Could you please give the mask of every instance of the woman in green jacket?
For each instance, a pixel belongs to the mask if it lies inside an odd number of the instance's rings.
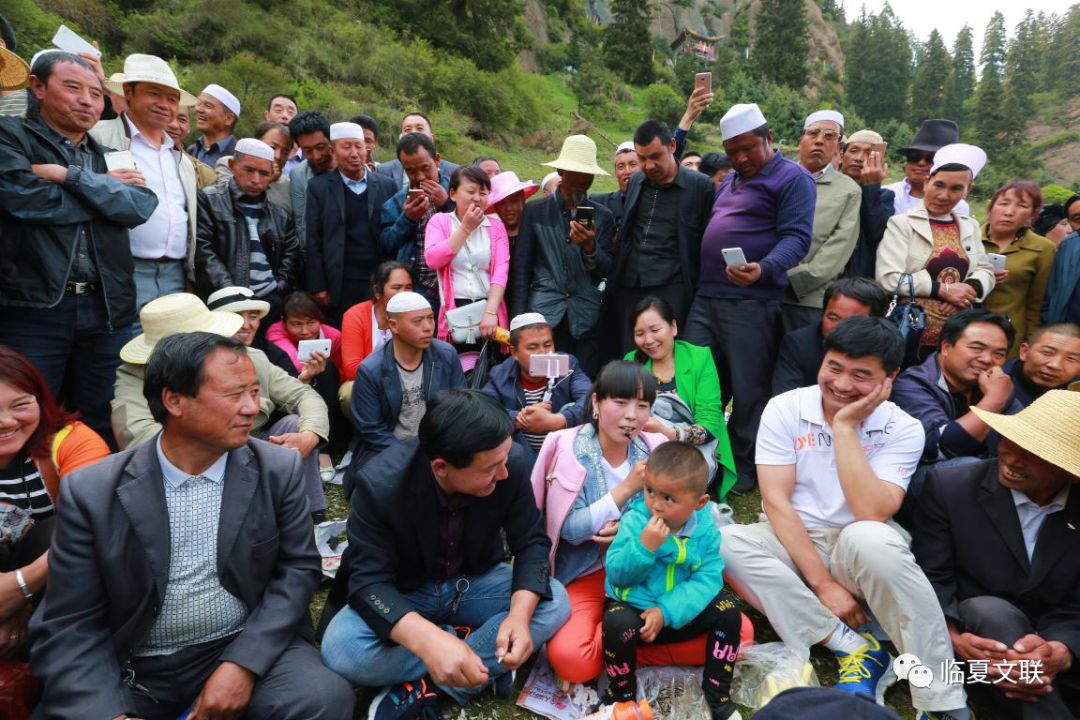
[[[1041,324],[1040,314],[1056,253],[1054,244],[1035,232],[1031,226],[1038,217],[1043,198],[1040,188],[1032,182],[1021,180],[1011,180],[996,191],[989,204],[987,222],[982,226],[984,250],[988,253],[1004,257],[1004,268],[995,268],[996,284],[985,300],[985,307],[991,311],[1007,315],[1016,330],[1016,336],[1007,356],[1011,359],[1017,356],[1020,343],[1025,342]]]
[[[717,468],[712,485],[719,488],[718,497],[722,502],[736,479],[736,470],[724,419],[719,380],[712,353],[709,349],[676,339],[678,329],[672,308],[666,301],[655,297],[645,297],[636,306],[632,315],[634,341],[638,349],[627,354],[624,359],[644,364],[658,382],[658,404],[666,396],[668,400],[676,399],[688,408],[693,421],[672,423],[653,416],[643,430],[663,434],[671,440],[681,440],[696,446],[716,445],[714,456]]]

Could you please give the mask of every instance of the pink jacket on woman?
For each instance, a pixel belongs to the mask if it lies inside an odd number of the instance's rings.
[[[424,257],[429,267],[436,271],[443,296],[438,318],[437,338],[451,343],[449,327],[445,317],[446,310],[455,308],[455,296],[453,290],[451,264],[455,255],[450,246],[449,239],[453,231],[452,213],[433,214],[427,225],[424,246]],[[508,236],[504,225],[497,216],[489,215],[487,228],[491,244],[491,259],[488,270],[490,283],[506,288],[510,261],[510,249]],[[504,299],[499,305],[497,321],[500,327],[508,328],[509,322]]]
[[[548,433],[533,468],[531,480],[537,505],[544,517],[545,531],[551,541],[550,562],[553,574],[555,569],[555,558],[564,522],[585,483],[587,475],[586,470],[579,462],[574,451],[574,443],[581,426]],[[640,437],[651,450],[668,440],[660,433],[641,432]]]

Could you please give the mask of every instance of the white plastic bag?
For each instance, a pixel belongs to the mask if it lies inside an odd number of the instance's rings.
[[[734,674],[731,697],[737,705],[759,709],[769,702],[774,696],[787,689],[800,686],[820,686],[819,682],[813,667],[805,657],[782,642],[750,645],[741,650]]]
[[[321,556],[322,573],[329,578],[334,578],[341,563],[341,555],[348,546],[348,540],[346,534],[346,521],[325,521],[315,526],[314,530],[316,544]]]

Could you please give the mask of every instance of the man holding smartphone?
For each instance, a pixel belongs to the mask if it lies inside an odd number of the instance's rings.
[[[772,366],[780,340],[781,301],[787,284],[787,272],[804,259],[811,243],[816,195],[815,182],[807,171],[773,150],[770,126],[756,104],[736,104],[721,119],[722,140],[733,169],[720,185],[700,247],[700,282],[686,325],[686,339],[692,343],[713,348],[724,400],[734,395],[734,410],[728,426],[739,478],[732,492],[747,493],[756,485],[754,450],[760,416],[770,396]],[[736,249],[742,252],[742,264],[733,264]],[[712,183],[706,176],[700,175],[712,189]]]
[[[565,140],[559,158],[544,165],[556,169],[562,179],[556,191],[542,200],[527,205],[521,221],[510,282],[510,311],[514,316],[530,310],[542,314],[553,329],[555,348],[577,357],[586,375],[594,376],[600,365],[599,335],[604,285],[612,270],[611,241],[615,227],[614,217],[608,208],[589,199],[587,193],[597,175],[609,175],[597,164],[595,143],[585,135],[574,135]]]
[[[859,184],[861,190],[859,236],[854,250],[844,271],[844,277],[874,277],[877,249],[883,237],[888,220],[894,213],[895,192],[882,187],[881,183],[889,170],[885,160],[887,145],[881,135],[872,130],[864,129],[853,133],[844,149],[841,160],[841,172]]]

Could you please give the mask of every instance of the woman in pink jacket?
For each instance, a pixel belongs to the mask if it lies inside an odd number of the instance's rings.
[[[491,183],[485,172],[477,167],[465,166],[454,171],[450,183],[450,197],[456,204],[456,211],[433,215],[427,225],[423,254],[428,265],[437,272],[441,299],[437,335],[439,339],[455,344],[459,351],[477,349],[481,340],[490,339],[498,326],[508,327],[508,319],[503,297],[508,276],[510,251],[506,230],[499,217],[484,215]],[[448,310],[480,301],[486,302],[473,345],[453,342],[446,316]]]
[[[656,381],[642,366],[624,361],[613,361],[602,369],[593,388],[591,423],[550,433],[545,440],[533,469],[532,482],[537,502],[545,517],[545,529],[552,542],[551,558],[552,574],[565,585],[571,601],[571,619],[547,642],[549,663],[562,680],[573,683],[588,682],[602,671],[601,618],[605,601],[603,555],[613,539],[623,510],[642,489],[645,462],[654,447],[667,440],[663,435],[641,431],[649,419],[656,392]],[[702,664],[704,644],[696,639],[683,643],[664,645],[642,644],[638,655],[641,664]]]

